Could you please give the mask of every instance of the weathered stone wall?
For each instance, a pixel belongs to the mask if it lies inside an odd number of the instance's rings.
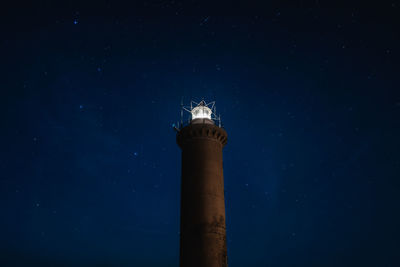
[[[227,141],[227,134],[224,129],[211,124],[192,124],[181,129],[177,136],[177,142],[182,150],[182,171],[181,194],[181,215],[180,238],[180,267],[195,267],[199,266],[206,267],[218,267],[227,266],[226,230],[225,217],[224,188],[222,154],[222,150]]]

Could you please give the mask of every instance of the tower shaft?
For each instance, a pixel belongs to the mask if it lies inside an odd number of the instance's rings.
[[[224,187],[223,172],[222,150],[227,141],[227,135],[225,130],[213,124],[207,124],[203,123],[197,124],[192,123],[180,130],[177,136],[177,142],[182,150],[182,170],[181,193],[181,214],[180,237],[180,266],[183,267],[218,267],[227,266],[226,228],[225,219]]]

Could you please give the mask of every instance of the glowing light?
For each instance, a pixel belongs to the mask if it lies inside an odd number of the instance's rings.
[[[200,105],[196,107],[195,107],[191,110],[192,118],[192,120],[200,118],[201,119],[206,118],[211,120],[211,117],[212,111],[209,107],[201,105]]]
[[[216,113],[215,101],[207,103],[203,100],[198,103],[197,104],[194,100],[190,102],[190,106],[183,106],[183,103],[181,103],[181,122],[176,129],[177,130],[181,129],[184,123],[183,122],[183,111],[186,111],[191,114],[191,118],[187,121],[194,124],[215,124],[215,122],[218,122],[218,126],[221,127],[221,121],[220,116],[217,116]]]

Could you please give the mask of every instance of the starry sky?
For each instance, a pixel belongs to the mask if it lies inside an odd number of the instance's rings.
[[[291,5],[251,4],[208,5],[201,1],[135,1],[129,5],[108,1],[87,2],[61,1],[31,1],[36,3],[2,8],[0,47],[0,114],[1,118],[0,147],[0,266],[179,266],[180,151],[171,125],[180,119],[180,101],[214,101],[228,135],[228,143],[224,150],[224,164],[228,257],[229,266],[399,266],[400,124],[400,68],[399,1],[377,2],[375,6],[328,6],[324,1],[300,2]]]

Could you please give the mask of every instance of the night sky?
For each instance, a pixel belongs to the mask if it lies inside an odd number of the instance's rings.
[[[228,143],[224,150],[224,167],[228,256],[229,266],[400,266],[400,174],[400,28],[396,20],[400,15],[400,1],[376,2],[375,6],[326,6],[322,0],[288,6],[249,4],[207,5],[199,1],[147,1],[129,5],[108,1],[88,3],[52,1],[30,1],[38,3],[11,7],[2,6],[0,48],[0,266],[179,266],[180,151],[172,125],[180,119],[181,99],[186,105],[192,100],[214,101],[228,135]]]

